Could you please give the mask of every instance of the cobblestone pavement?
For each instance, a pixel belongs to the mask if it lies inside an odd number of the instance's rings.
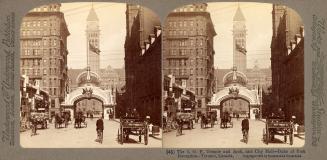
[[[288,139],[287,143],[283,143],[283,136],[276,136],[274,142],[270,142],[267,146],[263,141],[263,131],[265,127],[265,123],[261,121],[251,120],[250,121],[249,141],[247,144],[242,141],[241,120],[232,119],[234,124],[233,128],[221,129],[219,125],[216,125],[212,128],[201,129],[200,124],[195,124],[195,129],[189,130],[187,129],[183,130],[183,135],[176,136],[176,131],[166,132],[168,133],[163,133],[163,147],[168,148],[239,148],[274,147],[301,147],[305,144],[304,139],[296,137],[294,137],[294,144],[290,145]]]
[[[54,125],[53,123],[48,125],[48,129],[37,129],[37,135],[31,137],[31,132],[30,130],[20,133],[20,142],[22,147],[27,148],[119,148],[123,147],[132,148],[141,148],[145,147],[147,148],[158,147],[162,147],[161,135],[154,137],[149,137],[149,141],[148,145],[144,145],[143,136],[141,144],[138,141],[138,136],[130,136],[130,140],[122,145],[117,142],[117,136],[119,125],[118,121],[108,120],[104,120],[104,130],[103,143],[101,144],[95,141],[96,137],[97,137],[95,124],[97,119],[87,119],[87,123],[88,123],[86,128],[75,129],[72,123],[66,128],[55,129]]]

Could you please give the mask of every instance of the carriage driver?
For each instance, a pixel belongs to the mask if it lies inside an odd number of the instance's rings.
[[[244,135],[246,131],[248,134],[249,130],[249,121],[247,117],[243,119],[241,123],[242,127],[242,134]]]

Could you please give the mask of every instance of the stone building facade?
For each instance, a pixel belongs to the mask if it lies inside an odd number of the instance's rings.
[[[212,95],[212,91],[214,79],[214,58],[213,39],[216,34],[209,12],[207,12],[207,4],[203,3],[188,5],[176,9],[167,16],[165,23],[163,38],[163,67],[164,75],[173,75],[175,78],[175,83],[182,86],[186,86],[186,88],[195,93],[197,105],[196,110],[203,113],[206,109],[206,104],[209,102]]]
[[[70,34],[68,30],[67,25],[64,18],[64,14],[60,10],[61,4],[56,3],[42,6],[35,8],[27,13],[23,19],[21,26],[20,39],[21,52],[20,65],[21,75],[25,75],[29,77],[30,84],[40,86],[41,89],[49,93],[50,109],[53,112],[58,111],[61,102],[63,101],[66,94],[67,79],[67,57],[68,53],[67,46],[67,38]]]
[[[126,28],[125,51],[126,94],[126,110],[135,108],[142,118],[150,116],[151,123],[161,125],[161,48],[161,25],[159,17],[157,17],[155,13],[148,9],[139,5],[127,4],[126,17]]]
[[[274,102],[271,112],[275,112],[278,108],[282,108],[285,113],[287,119],[291,119],[291,116],[296,116],[296,121],[301,124],[305,123],[304,122],[304,26],[300,16],[292,9],[282,5],[275,4],[273,7],[272,17],[273,27],[273,34],[271,44],[271,53],[272,75],[272,93],[274,98]]]

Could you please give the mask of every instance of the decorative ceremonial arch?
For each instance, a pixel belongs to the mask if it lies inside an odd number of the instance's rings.
[[[78,83],[79,87],[74,90],[68,94],[66,95],[65,100],[61,105],[61,107],[65,110],[70,110],[74,115],[76,107],[76,102],[80,101],[84,99],[98,99],[101,103],[102,101],[104,118],[108,118],[107,111],[107,110],[111,108],[115,111],[115,103],[113,99],[113,93],[109,90],[104,90],[99,87],[98,86],[99,82],[99,78],[98,74],[95,73],[90,71],[88,67],[87,71],[83,72],[78,76],[76,80]]]
[[[223,104],[226,101],[232,99],[242,99],[248,102],[249,104],[249,115],[251,119],[255,119],[255,114],[253,113],[260,111],[262,104],[261,98],[258,93],[258,90],[250,90],[246,87],[247,81],[246,75],[240,72],[236,71],[236,70],[235,66],[232,71],[226,74],[223,79],[224,84],[224,88],[215,94],[213,96],[211,100],[208,104],[209,107],[218,109],[219,111],[222,110]]]
[[[100,89],[102,88],[97,87],[89,86],[91,87],[79,87],[70,93],[66,95],[65,102],[61,105],[63,106],[67,106],[74,105],[75,102],[80,99],[96,99],[102,102],[104,106],[113,106],[111,92]],[[92,91],[92,93],[87,93],[87,91]],[[82,93],[85,92],[84,94]]]

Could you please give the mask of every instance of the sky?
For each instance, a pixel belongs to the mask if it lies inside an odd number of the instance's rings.
[[[122,3],[93,3],[93,6],[97,15],[99,20],[100,32],[100,68],[104,68],[109,65],[114,68],[122,68],[124,65],[124,45],[126,32],[125,23],[126,25],[125,18],[126,4]],[[87,45],[86,40],[86,20],[92,5],[92,3],[66,3],[62,3],[61,10],[64,14],[70,35],[67,40],[68,52],[69,52],[68,59],[68,68],[86,68],[86,49]]]
[[[270,66],[270,45],[272,33],[272,22],[271,17],[272,5],[263,3],[248,3],[219,2],[215,3],[208,3],[208,11],[211,15],[212,20],[217,34],[214,39],[215,61],[215,67],[228,69],[232,67],[232,50],[233,46],[232,39],[232,35],[233,17],[239,4],[246,20],[247,34],[247,67],[252,69],[256,60],[259,67],[265,68]],[[95,2],[93,6],[99,18],[100,32],[100,67],[103,68],[109,65],[114,68],[122,68],[124,65],[124,44],[126,32],[125,24],[126,26],[125,18],[126,4],[122,3],[101,3]],[[66,22],[69,30],[71,34],[68,38],[68,49],[69,53],[68,58],[68,68],[86,68],[86,19],[90,9],[91,9],[92,3],[62,3],[61,10],[64,13]]]
[[[233,64],[233,38],[232,34],[233,22],[233,18],[239,4],[244,16],[246,20],[247,36],[246,42],[247,56],[247,68],[252,68],[257,60],[257,65],[262,68],[270,67],[271,64],[270,59],[270,46],[272,34],[272,4],[262,3],[231,3],[233,2],[225,3],[220,2],[218,3],[208,3],[208,7],[207,10],[210,14],[214,25],[215,30],[217,34],[214,39],[215,61],[215,67],[227,69],[231,68]]]

